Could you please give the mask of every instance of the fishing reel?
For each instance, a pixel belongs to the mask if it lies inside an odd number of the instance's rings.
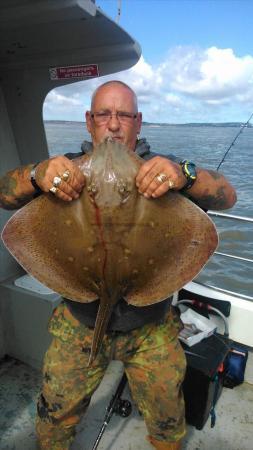
[[[114,412],[118,415],[124,418],[128,417],[131,414],[132,410],[132,405],[130,401],[128,400],[119,398],[117,403],[114,408]]]

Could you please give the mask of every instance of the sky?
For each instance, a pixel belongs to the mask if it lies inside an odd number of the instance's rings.
[[[253,0],[121,0],[121,8],[120,25],[140,43],[142,50],[142,56],[136,65],[130,69],[105,77],[75,83],[55,89],[48,94],[44,103],[43,114],[45,120],[63,120],[84,121],[84,111],[90,108],[90,97],[92,92],[99,84],[110,79],[119,79],[130,85],[136,92],[144,121],[169,123],[212,122],[246,122],[253,111],[253,49],[252,42]],[[97,0],[96,3],[106,14],[115,19],[117,15],[119,0]]]

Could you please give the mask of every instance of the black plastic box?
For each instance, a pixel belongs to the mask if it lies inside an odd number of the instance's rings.
[[[223,387],[224,369],[224,362],[228,354],[232,342],[227,338],[219,334],[215,334],[191,347],[182,344],[186,354],[187,362],[187,367],[185,379],[183,385],[183,389],[185,401],[185,411],[187,423],[194,426],[199,430],[203,428],[209,417],[211,409],[217,401],[221,393]]]

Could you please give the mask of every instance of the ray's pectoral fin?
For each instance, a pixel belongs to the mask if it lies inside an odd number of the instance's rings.
[[[105,334],[107,326],[111,316],[113,305],[106,295],[102,295],[100,299],[100,303],[96,319],[93,337],[90,355],[88,363],[88,368],[92,364],[99,352],[101,348],[103,338]]]

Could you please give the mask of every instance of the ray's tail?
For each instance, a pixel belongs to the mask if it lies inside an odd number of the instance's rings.
[[[89,366],[92,364],[100,350],[102,342],[108,323],[111,316],[113,305],[108,302],[108,300],[102,297],[100,301],[99,309],[97,315],[95,325],[94,332],[91,349],[88,365]]]

